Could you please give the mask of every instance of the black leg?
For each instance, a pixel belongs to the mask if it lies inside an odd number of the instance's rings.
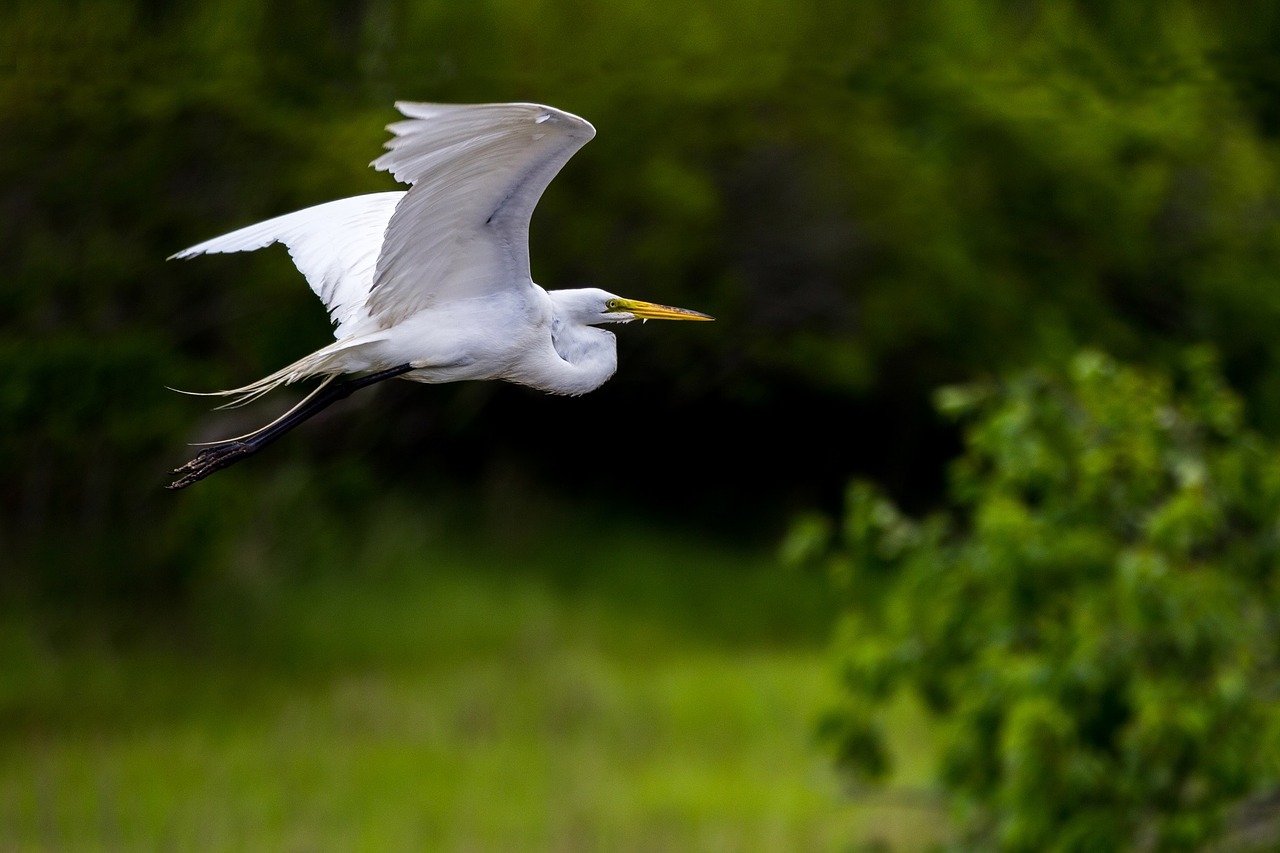
[[[409,363],[385,370],[342,382],[326,389],[272,425],[243,439],[231,441],[206,448],[184,465],[171,472],[177,479],[165,488],[173,490],[183,489],[217,471],[227,467],[258,451],[332,404],[367,386],[401,375],[414,369]]]

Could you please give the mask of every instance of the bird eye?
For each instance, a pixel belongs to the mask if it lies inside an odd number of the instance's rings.
[[[616,299],[611,299],[606,302],[606,308],[610,311],[616,311],[620,306],[620,301]]]

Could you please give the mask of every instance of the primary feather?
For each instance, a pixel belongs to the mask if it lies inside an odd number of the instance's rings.
[[[386,153],[370,164],[413,186],[409,191],[378,193],[333,201],[261,222],[182,250],[171,257],[188,258],[201,254],[257,250],[276,242],[285,243],[294,262],[331,313],[337,338],[393,326],[415,313],[453,299],[465,299],[531,284],[528,253],[528,225],[536,203],[559,170],[596,132],[587,121],[554,108],[532,104],[444,105],[397,101],[396,106],[409,120],[392,123]]]
[[[184,259],[199,255],[257,250],[278,242],[285,244],[295,264],[326,307],[335,326],[335,336],[341,338],[345,327],[356,312],[364,306],[372,286],[375,267],[389,219],[406,192],[397,191],[364,195],[328,202],[251,225],[182,250],[171,257]]]
[[[398,180],[412,185],[390,219],[377,265],[368,307],[371,318],[385,328],[424,308],[451,299],[468,298],[531,285],[527,230],[533,210],[549,183],[576,151],[594,136],[595,130],[587,121],[562,111],[534,104],[501,104],[461,106],[399,102],[396,107],[411,119],[388,125],[394,136],[386,145],[388,152],[372,162],[375,169],[388,171]]]

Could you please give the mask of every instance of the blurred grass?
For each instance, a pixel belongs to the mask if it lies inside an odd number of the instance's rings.
[[[548,503],[521,515],[537,523],[503,529],[424,513],[411,503],[391,501],[353,521],[313,508],[246,525],[220,577],[175,614],[143,602],[123,614],[47,607],[6,612],[0,626],[0,849],[834,850],[881,837],[914,850],[939,834],[935,812],[882,794],[864,800],[843,789],[814,734],[816,718],[835,693],[824,644],[830,620],[817,580],[776,568],[769,555]],[[908,712],[895,734],[908,753],[908,783],[921,782],[919,726]],[[359,529],[359,539],[319,534]],[[263,505],[281,506],[278,492]]]

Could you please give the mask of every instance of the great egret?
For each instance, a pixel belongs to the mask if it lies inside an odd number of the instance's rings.
[[[358,389],[394,377],[428,383],[497,378],[558,394],[580,395],[598,388],[617,370],[616,337],[599,325],[652,319],[711,320],[703,313],[625,298],[594,288],[547,291],[532,282],[528,253],[528,225],[537,200],[560,169],[596,133],[590,123],[569,113],[536,104],[442,105],[399,101],[396,106],[408,119],[391,124],[387,151],[371,164],[410,186],[408,191],[376,193],[333,201],[255,224],[182,250],[171,257],[255,250],[281,241],[331,315],[336,341],[249,385],[212,394],[236,397],[227,407],[247,404],[275,388],[309,377],[323,377],[321,385],[285,415],[248,435],[213,443],[172,473],[178,477],[168,488],[181,489],[259,450],[322,409]],[[347,373],[359,376],[334,385],[332,380]]]

